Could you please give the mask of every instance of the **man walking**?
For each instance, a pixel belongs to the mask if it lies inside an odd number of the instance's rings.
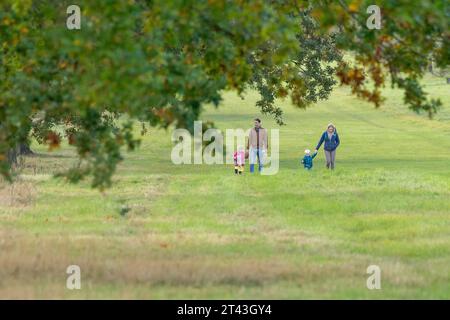
[[[247,146],[247,150],[249,153],[250,173],[254,173],[254,167],[257,160],[258,165],[258,169],[260,173],[263,167],[264,159],[267,152],[268,146],[268,137],[267,130],[261,126],[261,120],[257,118],[254,121],[254,128],[251,128],[249,133]]]

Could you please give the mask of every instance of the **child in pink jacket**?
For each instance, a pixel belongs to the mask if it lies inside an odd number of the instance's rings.
[[[234,162],[235,174],[242,174],[244,170],[245,160],[245,152],[243,147],[241,147],[236,151],[235,151],[233,156]]]

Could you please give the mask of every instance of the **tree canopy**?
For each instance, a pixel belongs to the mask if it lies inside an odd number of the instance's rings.
[[[327,99],[337,79],[344,85],[350,86],[354,94],[379,106],[383,102],[381,90],[389,76],[392,85],[404,89],[404,103],[417,112],[424,111],[431,115],[437,111],[441,101],[428,98],[419,82],[431,58],[441,69],[448,66],[449,56],[448,9],[445,1],[412,1],[390,0],[378,1],[382,16],[382,28],[372,30],[366,27],[368,1],[296,1],[280,0],[228,1],[224,0],[192,1],[132,0],[126,1],[80,0],[76,3],[81,9],[81,30],[69,30],[66,25],[68,3],[64,1],[26,0],[0,1],[0,173],[7,178],[11,178],[11,165],[7,154],[21,143],[27,143],[31,137],[54,148],[65,138],[76,150],[81,162],[64,175],[73,182],[91,175],[93,187],[104,188],[110,185],[113,172],[122,158],[121,148],[135,149],[140,140],[133,135],[133,124],[138,121],[151,126],[192,128],[194,120],[198,119],[205,104],[219,105],[224,90],[233,90],[240,94],[251,88],[257,89],[262,96],[257,105],[263,113],[272,114],[281,125],[283,112],[276,104],[276,98],[290,98],[295,106],[304,108],[320,99]],[[341,56],[346,52],[351,52],[355,60],[347,61]],[[116,121],[120,115],[125,121]]]

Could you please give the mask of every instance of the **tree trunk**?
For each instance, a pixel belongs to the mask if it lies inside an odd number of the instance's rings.
[[[7,155],[7,158],[10,165],[17,165],[18,163],[18,157],[21,156],[25,156],[34,154],[32,150],[30,149],[29,145],[25,143],[20,143],[16,148],[10,149]]]
[[[18,150],[18,154],[21,155],[30,155],[34,154],[32,150],[30,148],[28,144],[23,143],[19,145]]]
[[[10,149],[7,154],[7,159],[10,166],[15,165],[17,165],[17,157],[18,155],[17,148],[13,149]]]

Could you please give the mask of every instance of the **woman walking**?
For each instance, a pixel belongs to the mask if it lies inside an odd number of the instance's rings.
[[[315,151],[318,151],[323,142],[325,142],[324,146],[324,150],[326,159],[326,165],[327,169],[334,169],[335,165],[335,160],[336,150],[340,143],[339,136],[334,125],[331,123],[327,125],[327,129],[322,135],[317,146]]]

